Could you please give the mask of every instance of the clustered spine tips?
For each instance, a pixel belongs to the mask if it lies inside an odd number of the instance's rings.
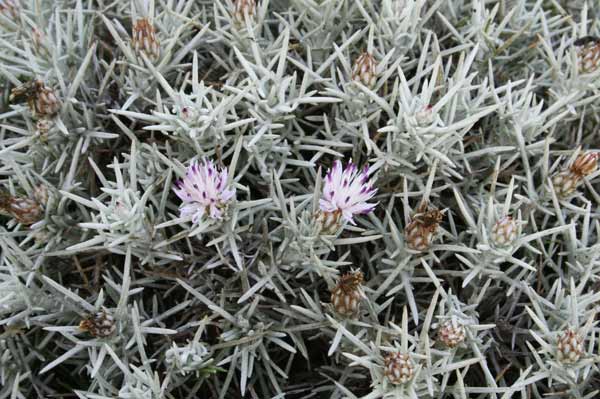
[[[491,235],[491,240],[495,245],[500,247],[510,245],[516,240],[518,231],[516,223],[511,216],[504,216],[496,222],[492,228]]]
[[[132,31],[132,37],[131,41],[133,49],[138,53],[144,52],[151,60],[157,60],[160,56],[160,44],[157,38],[155,28],[148,17],[138,18],[133,26]]]
[[[405,236],[407,247],[412,250],[420,252],[429,249],[434,239],[440,223],[443,220],[444,212],[434,208],[429,208],[427,202],[422,202],[417,211],[413,216],[412,221],[405,227]]]
[[[552,179],[553,186],[556,193],[559,198],[565,198],[573,194],[576,190],[577,186],[582,180],[584,178],[597,170],[599,153],[595,152],[585,152],[587,153],[580,154],[568,168],[556,174]]]
[[[370,88],[374,87],[377,79],[377,64],[372,54],[368,52],[363,52],[355,61],[353,68],[352,75],[352,80],[360,82],[367,87]]]
[[[341,221],[348,222],[355,225],[353,217],[358,214],[366,214],[372,211],[377,204],[366,202],[374,197],[378,190],[374,186],[374,181],[369,179],[369,172],[366,166],[361,172],[356,165],[350,161],[344,169],[340,160],[336,160],[333,166],[327,173],[324,180],[323,191],[319,203],[321,215],[319,217],[325,224],[322,226],[327,230],[338,227]]]
[[[452,320],[448,320],[439,327],[438,333],[438,337],[439,341],[443,343],[446,347],[450,348],[454,348],[456,347],[465,340],[465,327],[461,323],[457,322],[455,324]]]
[[[578,362],[584,353],[583,339],[577,332],[570,328],[568,328],[558,337],[557,344],[557,350],[558,360],[565,364],[572,364]]]
[[[582,73],[591,73],[596,71],[600,66],[600,39],[592,36],[586,36],[575,41],[574,45],[575,45],[577,57],[577,64],[578,70]]]
[[[199,223],[202,217],[206,216],[214,220],[221,220],[228,205],[234,199],[235,193],[235,188],[228,187],[228,171],[226,167],[219,169],[211,160],[204,160],[200,165],[197,161],[193,161],[188,168],[185,177],[177,181],[173,189],[175,193],[183,202],[180,211],[180,217],[186,217],[191,216],[194,224]]]
[[[384,358],[384,374],[391,383],[395,385],[405,384],[412,380],[414,373],[414,365],[408,354],[400,352],[395,352],[388,355]]]
[[[343,316],[349,317],[354,316],[358,313],[362,296],[361,285],[364,278],[363,273],[359,271],[355,271],[342,276],[336,286],[331,293],[331,302],[336,312]]]
[[[113,335],[116,329],[116,326],[114,318],[105,308],[81,321],[78,328],[82,331],[87,332],[94,337],[99,338],[105,338]]]

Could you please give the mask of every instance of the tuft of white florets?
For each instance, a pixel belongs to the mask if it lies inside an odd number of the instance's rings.
[[[340,215],[345,221],[355,224],[353,216],[357,214],[365,214],[371,212],[377,204],[367,202],[376,194],[377,189],[373,187],[373,180],[369,180],[368,167],[366,167],[360,172],[356,165],[351,162],[344,169],[340,160],[336,160],[333,167],[328,172],[325,178],[322,197],[320,201],[320,208],[323,213],[336,215]]]
[[[227,168],[218,169],[211,160],[205,160],[200,164],[195,161],[189,166],[185,177],[177,181],[173,190],[183,203],[180,209],[180,217],[192,216],[193,223],[199,223],[202,217],[206,216],[214,220],[218,220],[222,219],[225,208],[235,195],[235,189],[228,188],[228,172]]]

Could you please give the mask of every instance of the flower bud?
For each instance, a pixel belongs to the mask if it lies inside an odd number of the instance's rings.
[[[376,62],[374,58],[371,54],[367,52],[363,52],[356,60],[354,64],[352,75],[352,79],[360,82],[368,88],[372,88],[375,84],[377,79],[376,72]]]
[[[569,170],[565,170],[555,175],[552,179],[552,183],[557,196],[560,198],[565,198],[569,196],[574,193],[579,182],[581,178],[580,176],[573,173]]]
[[[577,56],[577,65],[580,72],[585,73],[591,73],[597,70],[600,66],[600,39],[592,36],[587,36],[577,40],[574,44]]]
[[[428,209],[426,203],[424,203],[419,207],[411,222],[405,227],[405,238],[407,246],[409,249],[417,251],[425,251],[431,246],[439,225],[443,218],[443,212],[436,209]]]
[[[61,104],[54,92],[50,87],[43,86],[39,91],[34,99],[33,105],[34,103],[33,109],[37,116],[41,117],[45,117],[52,116],[58,113],[61,107]]]
[[[104,338],[110,336],[115,332],[116,328],[115,321],[112,315],[110,315],[106,309],[102,309],[102,310],[80,322],[79,327],[80,330],[87,332],[93,336],[99,338]]]
[[[509,216],[505,216],[497,221],[494,225],[491,232],[491,241],[497,246],[506,246],[512,244],[516,240],[517,236],[517,226],[514,220]]]
[[[414,365],[408,354],[398,352],[394,352],[385,357],[384,362],[384,374],[391,383],[395,385],[403,384],[408,382],[414,377]]]
[[[363,280],[363,276],[362,272],[358,271],[357,272],[349,273],[342,276],[337,285],[332,291],[331,298],[331,302],[333,305],[336,312],[341,315],[347,317],[356,315],[358,312],[362,296],[361,285]]]
[[[446,346],[450,348],[454,348],[465,340],[465,329],[463,325],[459,323],[453,323],[452,320],[448,320],[440,326],[438,333],[438,337],[441,342]]]
[[[577,362],[582,356],[584,352],[583,340],[576,332],[569,328],[558,337],[557,346],[557,354],[558,358],[562,363],[569,364]]]

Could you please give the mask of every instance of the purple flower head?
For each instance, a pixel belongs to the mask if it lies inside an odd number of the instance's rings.
[[[322,197],[320,200],[320,208],[323,212],[330,213],[341,213],[343,219],[355,225],[353,218],[354,214],[365,214],[371,212],[377,204],[367,203],[376,193],[377,189],[373,187],[373,181],[368,179],[368,166],[361,171],[350,161],[344,170],[340,161],[336,160],[332,169],[328,171],[325,178]]]
[[[231,189],[227,187],[228,172],[227,168],[217,169],[212,161],[205,160],[200,164],[194,160],[189,167],[185,177],[177,181],[173,189],[176,194],[183,202],[180,211],[180,216],[183,217],[193,215],[193,222],[197,224],[202,216],[207,215],[211,218],[218,220],[222,218],[223,208],[235,195],[235,189]]]

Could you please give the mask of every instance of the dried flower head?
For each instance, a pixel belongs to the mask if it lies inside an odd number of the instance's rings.
[[[562,363],[571,364],[578,361],[584,353],[583,339],[572,329],[568,328],[558,337],[557,344],[557,354],[558,358]]]
[[[576,175],[582,177],[588,176],[589,175],[597,170],[598,164],[599,153],[595,152],[586,152],[578,156],[570,167],[570,171]]]
[[[132,38],[131,42],[134,50],[139,53],[144,52],[150,59],[155,60],[159,58],[160,54],[160,45],[156,36],[156,32],[154,27],[148,18],[144,17],[137,20],[133,26],[132,31]]]
[[[115,332],[116,328],[115,321],[113,317],[107,310],[103,308],[102,310],[88,317],[80,322],[79,327],[80,330],[87,332],[93,336],[99,338],[104,338],[110,336]]]
[[[61,105],[53,89],[48,87],[40,80],[36,79],[25,83],[12,89],[9,99],[11,102],[26,101],[34,114],[40,118],[45,118],[53,116],[59,112]]]
[[[552,182],[557,195],[562,198],[567,197],[575,192],[577,186],[584,177],[596,171],[598,164],[599,153],[595,152],[586,152],[578,156],[568,169],[562,171],[553,176]]]
[[[24,225],[31,225],[41,220],[43,212],[43,206],[38,201],[24,197],[14,197],[6,193],[2,192],[0,194],[0,210],[10,215],[18,222]]]
[[[217,220],[222,218],[224,210],[235,194],[235,189],[231,189],[227,187],[228,173],[227,167],[219,171],[211,160],[204,160],[202,164],[199,164],[195,161],[189,166],[185,177],[175,183],[174,193],[184,202],[179,212],[181,212],[181,217],[193,216],[192,221],[197,224],[204,215]]]
[[[422,202],[417,211],[413,216],[412,221],[405,227],[405,235],[408,248],[417,251],[423,251],[429,248],[437,231],[439,224],[443,219],[444,212],[434,208],[429,209],[427,202]]]
[[[517,226],[514,220],[509,216],[505,216],[500,219],[496,222],[492,228],[491,235],[491,241],[497,246],[506,246],[512,244],[516,240],[517,236]]]
[[[452,320],[448,320],[439,327],[438,333],[438,337],[440,341],[446,346],[450,348],[454,348],[464,341],[465,337],[465,329],[463,325],[459,323],[455,323],[454,324]]]
[[[367,52],[363,52],[355,61],[352,73],[352,79],[360,82],[364,85],[370,88],[374,86],[376,82],[377,77],[376,72],[377,65],[375,59],[371,54]]]
[[[569,170],[564,170],[553,176],[552,181],[553,186],[556,193],[559,198],[565,198],[569,196],[575,192],[577,186],[581,179],[581,177],[573,173]]]
[[[359,172],[355,164],[351,162],[343,169],[341,161],[336,160],[332,169],[329,170],[325,178],[322,197],[320,200],[320,208],[322,213],[335,215],[338,221],[340,217],[354,225],[353,215],[358,214],[365,214],[371,212],[377,204],[367,203],[376,193],[377,189],[373,187],[373,181],[368,179],[368,167],[365,167],[363,171]]]
[[[577,56],[577,65],[579,70],[583,73],[590,73],[596,71],[600,65],[600,38],[590,36],[586,36],[575,41],[574,44]]]
[[[233,13],[235,21],[242,24],[245,20],[245,15],[251,18],[255,16],[256,10],[256,4],[255,0],[235,0],[234,7],[234,13]]]
[[[410,381],[414,375],[414,365],[408,354],[399,352],[395,352],[388,355],[384,358],[384,374],[391,383],[395,385],[405,384]]]
[[[362,272],[358,271],[346,274],[341,277],[336,286],[332,291],[331,296],[331,301],[337,313],[344,316],[351,316],[356,315],[359,309],[361,297],[362,297],[361,285],[364,277]]]

